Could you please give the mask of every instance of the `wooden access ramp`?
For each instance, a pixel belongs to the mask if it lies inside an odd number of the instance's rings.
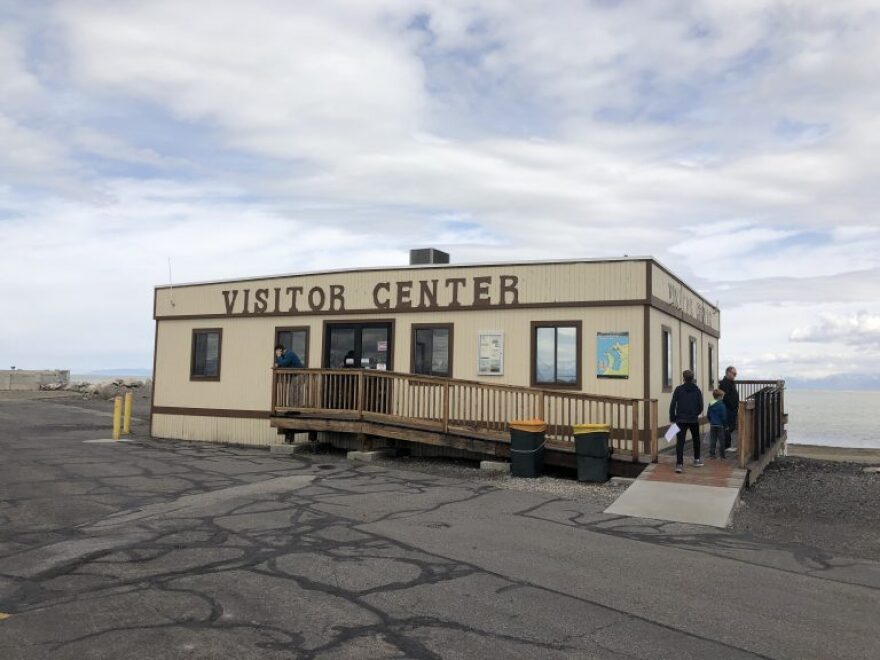
[[[598,396],[588,394],[374,370],[348,369],[274,369],[273,374],[273,394],[271,423],[280,433],[323,432],[349,433],[361,438],[373,437],[461,450],[490,457],[508,458],[510,454],[508,423],[513,420],[538,418],[548,423],[545,450],[545,463],[567,467],[575,467],[573,425],[585,423],[609,424],[612,452],[616,463],[630,463],[637,472],[644,463],[657,460],[657,400]]]

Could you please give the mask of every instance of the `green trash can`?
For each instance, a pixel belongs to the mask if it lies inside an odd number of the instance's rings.
[[[579,424],[573,426],[576,454],[577,473],[579,481],[588,482],[606,482],[609,477],[609,460],[611,451],[609,442],[610,434],[610,426],[605,424]]]
[[[543,470],[545,433],[548,425],[542,420],[526,420],[512,421],[509,426],[510,431],[511,476],[518,477],[534,478],[541,476]]]

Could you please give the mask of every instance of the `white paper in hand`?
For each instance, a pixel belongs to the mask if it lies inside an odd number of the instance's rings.
[[[680,430],[680,428],[676,423],[672,423],[669,428],[665,435],[665,439],[668,441],[672,441],[676,437]]]

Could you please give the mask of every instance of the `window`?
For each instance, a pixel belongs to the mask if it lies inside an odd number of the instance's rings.
[[[664,391],[671,391],[673,379],[672,376],[672,364],[673,360],[672,347],[672,333],[671,328],[664,326],[662,328],[662,385]]]
[[[452,324],[433,325],[412,324],[412,351],[411,372],[415,374],[448,377],[452,377]]]
[[[532,322],[532,386],[580,389],[581,385],[581,322]]]
[[[708,362],[709,384],[709,389],[715,389],[715,369],[714,346],[710,344],[708,346]]]
[[[694,337],[689,337],[689,368],[694,375],[696,381],[699,381],[699,375],[697,370],[698,364],[698,346],[697,341]]]
[[[275,332],[275,345],[283,345],[286,351],[291,351],[296,354],[304,366],[308,367],[309,329],[306,325],[299,327],[276,327]]]
[[[222,329],[198,329],[193,331],[192,340],[191,371],[190,380],[220,380]]]

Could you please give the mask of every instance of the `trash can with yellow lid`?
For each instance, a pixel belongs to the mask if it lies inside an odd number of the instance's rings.
[[[577,472],[579,481],[596,482],[606,482],[609,477],[609,461],[611,450],[609,441],[610,437],[610,426],[606,424],[578,424],[573,426],[573,431],[575,442]]]
[[[510,439],[511,475],[515,477],[525,477],[532,478],[541,476],[543,471],[545,434],[548,426],[543,420],[534,419],[530,420],[518,420],[510,422]]]

